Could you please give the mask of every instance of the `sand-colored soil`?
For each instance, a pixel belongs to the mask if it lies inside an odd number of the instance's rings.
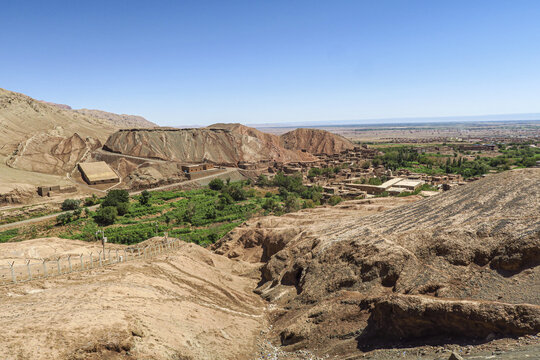
[[[6,359],[248,359],[255,351],[256,339],[265,323],[264,302],[251,291],[256,285],[257,265],[233,261],[192,244],[182,244],[180,249],[169,255],[161,255],[151,260],[140,260],[54,278],[0,287],[0,322],[6,324],[0,342],[0,359]],[[61,239],[42,239],[29,242],[0,245],[0,253],[6,259],[47,256],[88,251],[97,245]]]

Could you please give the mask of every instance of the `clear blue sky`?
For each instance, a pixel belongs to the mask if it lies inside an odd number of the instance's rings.
[[[313,121],[540,112],[540,1],[504,0],[443,0],[301,1],[222,1],[4,1],[1,6],[0,87],[50,101],[68,104],[76,108],[93,108],[122,113],[139,114],[162,125],[208,124],[215,122],[255,123]]]

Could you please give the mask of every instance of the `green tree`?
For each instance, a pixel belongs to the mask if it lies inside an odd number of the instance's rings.
[[[122,216],[128,213],[129,209],[129,203],[125,202],[121,202],[116,205],[117,212],[119,216]]]
[[[85,206],[92,206],[98,204],[100,200],[95,194],[92,194],[92,196],[87,198],[85,198],[84,203]]]
[[[94,220],[99,224],[105,226],[114,224],[118,214],[117,208],[114,206],[107,206],[105,207],[101,207],[96,213],[94,217]]]
[[[335,196],[331,196],[329,200],[329,204],[332,206],[334,206],[338,204],[342,201],[342,198],[334,195]]]
[[[68,213],[63,213],[59,215],[58,215],[56,219],[58,224],[63,225],[65,225],[72,221],[72,215],[74,215],[70,212],[66,212]]]
[[[128,203],[129,201],[129,193],[125,190],[116,190],[116,189],[108,192],[102,202],[102,207],[108,207],[112,206],[116,207],[118,203]]]
[[[285,207],[285,211],[290,212],[298,211],[300,209],[301,205],[299,198],[293,195],[290,195],[286,198],[284,206]]]
[[[275,199],[271,198],[266,198],[262,205],[262,208],[269,211],[273,211],[277,206]]]
[[[80,204],[80,200],[70,199],[65,199],[61,206],[61,209],[65,211],[69,210],[73,210],[78,209]]]
[[[148,205],[151,197],[150,191],[149,193],[147,190],[144,190],[141,194],[139,199],[139,203],[142,205]]]
[[[218,191],[222,190],[224,186],[224,181],[218,178],[216,178],[211,181],[210,180],[209,187],[210,189]]]

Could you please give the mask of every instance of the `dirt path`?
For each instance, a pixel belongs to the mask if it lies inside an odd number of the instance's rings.
[[[236,168],[226,168],[224,173],[212,174],[207,176],[192,180],[185,181],[162,186],[146,190],[151,191],[155,191],[168,190],[176,188],[180,186],[188,185],[192,184],[197,183],[202,180],[203,181],[216,177],[225,175],[236,171]],[[71,211],[65,211],[34,218],[11,223],[2,225],[0,225],[0,231],[2,231],[27,225],[34,224],[46,221],[53,219],[62,214],[66,213]],[[129,195],[137,195],[143,192],[145,190],[139,190],[137,191],[131,191]],[[90,210],[96,210],[99,205],[95,205],[88,208]]]
[[[11,223],[2,225],[0,225],[0,231],[2,231],[27,225],[43,222],[49,220],[54,219],[58,216],[72,211],[62,211],[64,212],[60,212],[43,216]],[[89,210],[95,210],[97,209],[99,205],[96,205],[88,207]]]

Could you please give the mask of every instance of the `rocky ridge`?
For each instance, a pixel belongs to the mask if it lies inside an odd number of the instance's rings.
[[[161,128],[121,130],[111,135],[104,146],[106,150],[127,155],[141,157],[192,163],[209,161],[215,163],[229,165],[236,165],[241,162],[254,162],[266,160],[284,162],[315,160],[313,155],[298,151],[288,150],[276,145],[277,139],[268,134],[259,133],[254,129],[246,131],[244,127],[234,129],[214,127],[209,128],[187,129]]]
[[[343,151],[352,149],[356,146],[351,141],[339,135],[323,130],[308,128],[299,128],[284,134],[280,136],[280,141],[283,147],[289,149],[304,150],[313,154],[326,154],[330,155],[340,153]]]

